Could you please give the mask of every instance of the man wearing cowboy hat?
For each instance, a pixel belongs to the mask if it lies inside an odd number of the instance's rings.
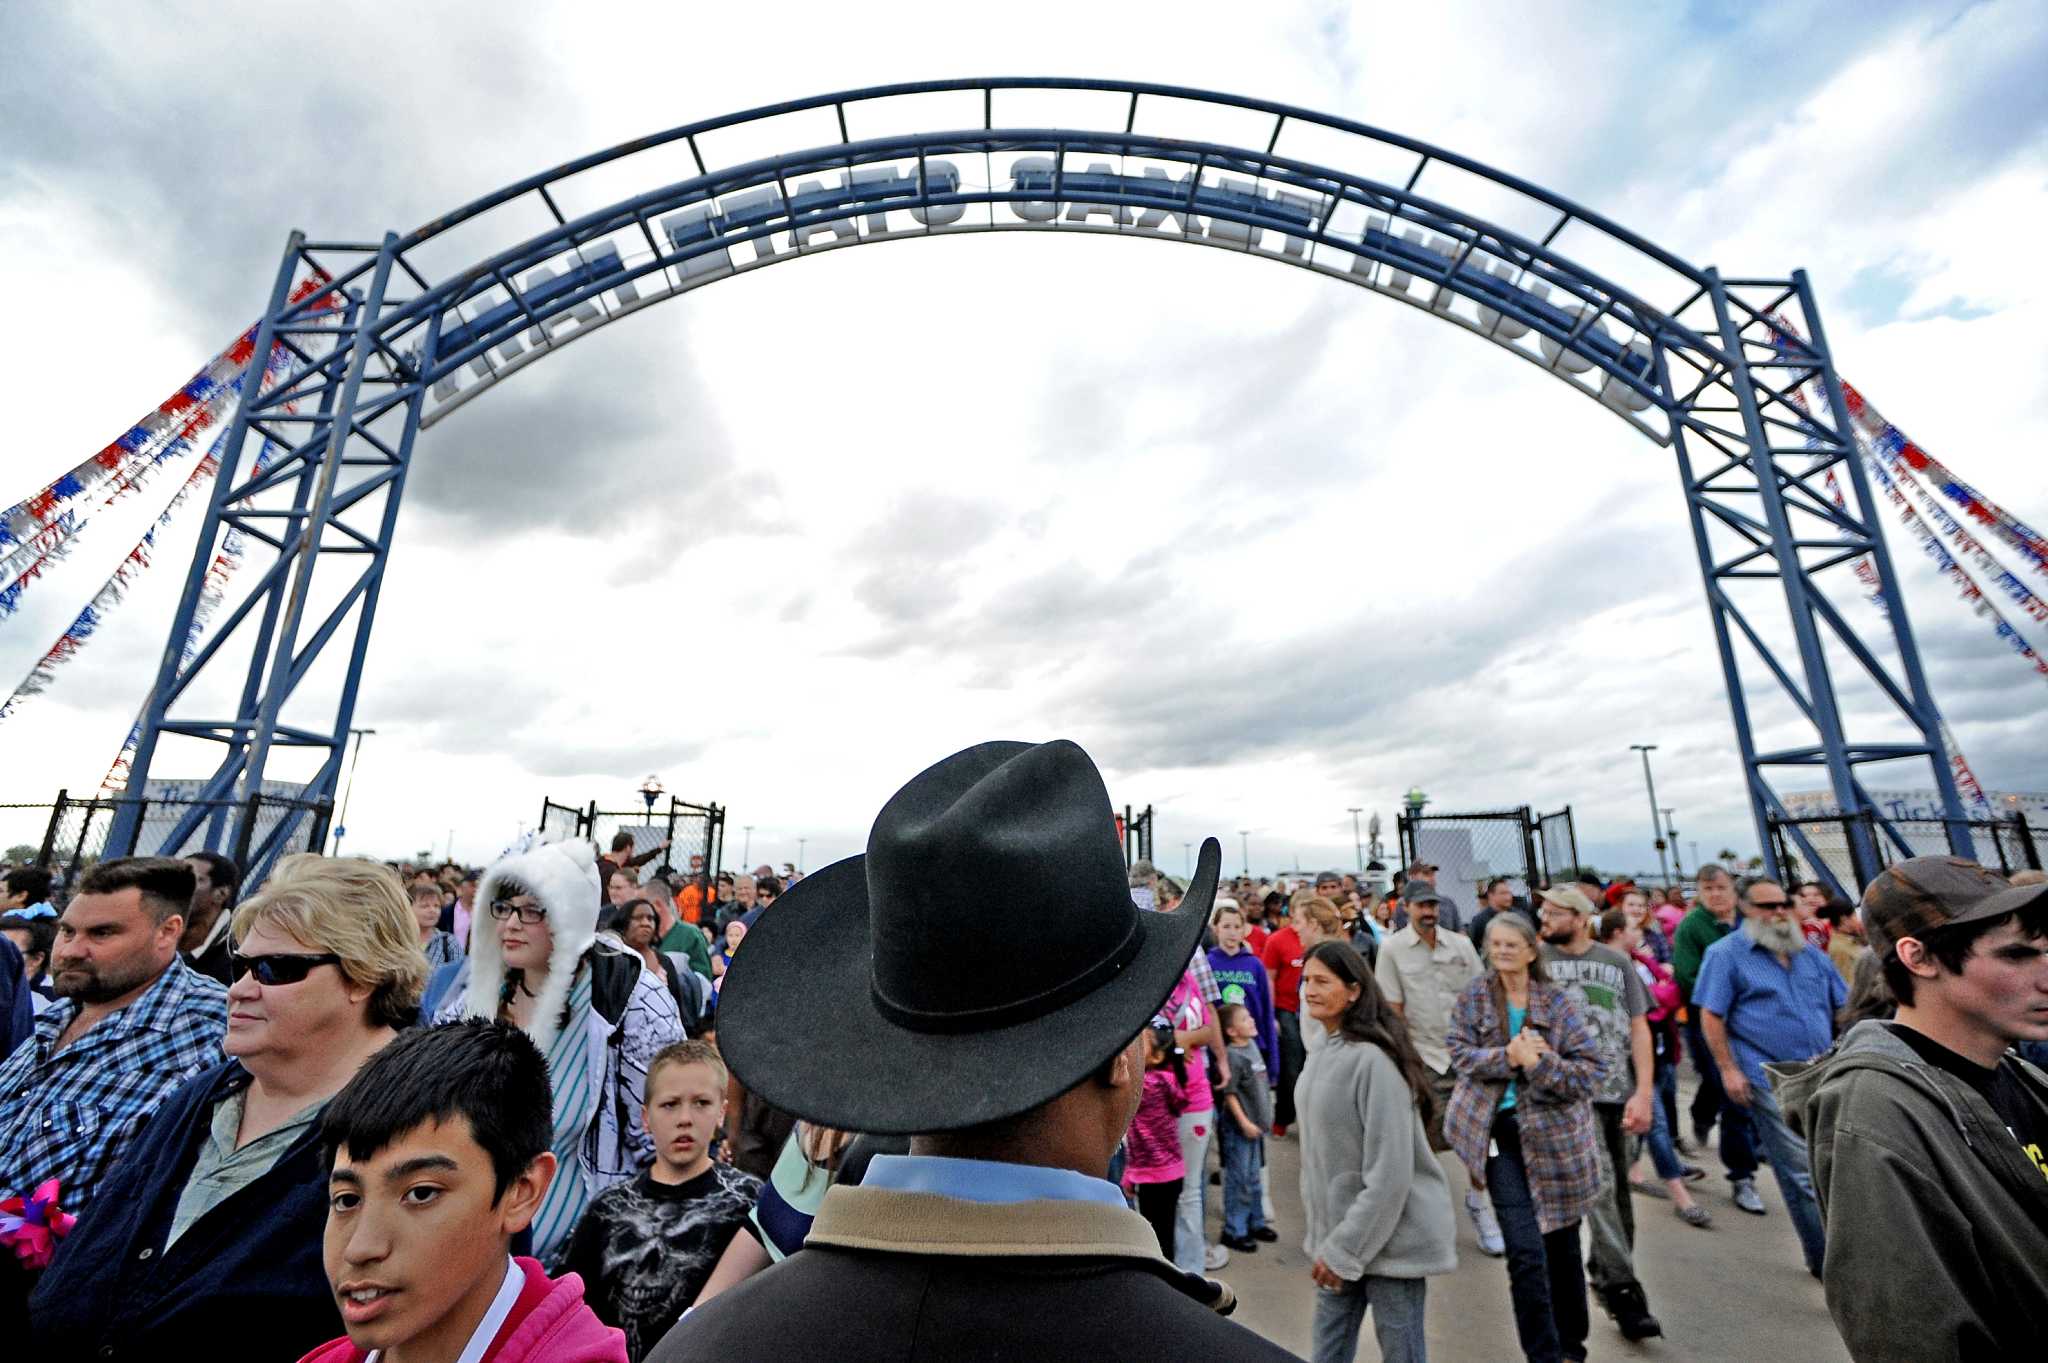
[[[651,1361],[1055,1358],[1286,1360],[1290,1355],[1219,1316],[1231,1299],[1222,1285],[1177,1271],[1105,1174],[1143,1092],[1143,1032],[1186,971],[1214,897],[1221,848],[1208,839],[1180,907],[1150,914],[1132,903],[1106,789],[1090,758],[1072,742],[980,744],[928,768],[892,797],[875,821],[865,853],[809,874],[760,919],[724,980],[720,1008],[720,1046],[739,1081],[777,1105],[830,1128],[913,1137],[909,1156],[876,1155],[860,1184],[827,1191],[803,1250],[687,1316],[650,1356]]]

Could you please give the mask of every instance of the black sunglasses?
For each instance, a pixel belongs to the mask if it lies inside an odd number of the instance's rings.
[[[303,981],[311,971],[323,965],[340,965],[342,958],[332,953],[314,954],[277,954],[245,955],[232,953],[232,976],[237,981],[246,973],[253,972],[261,985],[268,986],[291,985]]]
[[[507,899],[492,903],[489,910],[493,918],[501,922],[507,921],[516,913],[521,922],[528,925],[540,924],[548,916],[545,906],[517,906]]]

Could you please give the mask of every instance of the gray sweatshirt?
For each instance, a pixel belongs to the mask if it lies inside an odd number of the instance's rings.
[[[1394,1060],[1378,1046],[1332,1036],[1310,1052],[1295,1089],[1301,1164],[1301,1193],[1308,1221],[1304,1250],[1346,1281],[1366,1276],[1416,1278],[1452,1272],[1456,1269],[1455,1225],[1448,1182],[1429,1144],[1410,1090]]]

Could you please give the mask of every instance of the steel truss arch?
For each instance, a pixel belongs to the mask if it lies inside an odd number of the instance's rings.
[[[1822,767],[1843,810],[1868,810],[1896,844],[1857,772],[1871,762],[1924,760],[1952,819],[1962,817],[1940,727],[1806,278],[1726,280],[1553,193],[1436,146],[1293,106],[1162,85],[1022,78],[928,82],[829,94],[677,127],[549,169],[381,243],[289,242],[256,338],[259,354],[280,343],[295,359],[239,409],[142,725],[128,794],[141,796],[163,734],[210,740],[222,750],[204,794],[244,800],[244,814],[221,840],[259,874],[295,831],[287,819],[254,843],[253,803],[273,747],[305,747],[322,755],[306,793],[331,800],[417,434],[540,357],[652,304],[774,263],[871,243],[1008,230],[1109,235],[1206,245],[1312,270],[1429,311],[1543,368],[1676,455],[1761,847],[1773,858],[1765,818],[1786,813],[1773,776],[1784,769]],[[183,649],[216,542],[231,532],[271,547],[277,557],[189,662]],[[586,177],[652,154],[686,150],[693,174],[571,214]],[[1867,559],[1891,605],[1887,638],[1866,642],[1829,599],[1822,582]],[[874,111],[978,95],[981,125],[853,137]],[[1110,97],[1122,124],[998,123],[997,102]],[[187,716],[185,698],[200,675],[229,668],[227,642],[242,633],[249,648],[233,717]],[[347,639],[332,719],[286,722],[285,708],[330,648]],[[824,138],[722,163],[704,145],[828,116]],[[1845,659],[1889,711],[1850,730],[1832,667]],[[1751,703],[1768,697],[1794,715],[1792,741],[1760,750],[1752,733]],[[451,244],[519,208],[538,211],[544,227],[499,231],[485,250]],[[1207,126],[1229,121],[1245,141],[1152,131],[1153,109]],[[324,273],[349,303],[340,310],[292,297],[294,281]],[[1739,597],[1756,580],[1777,585],[1782,622]],[[340,588],[315,612],[315,569],[324,559]],[[198,833],[197,814],[164,840],[174,850]],[[1876,847],[1861,845],[1856,864],[1874,868]],[[1810,386],[1825,394],[1824,407],[1798,399]],[[1458,207],[1461,193],[1498,207]]]

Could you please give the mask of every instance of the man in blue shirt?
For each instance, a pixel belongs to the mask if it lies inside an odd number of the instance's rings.
[[[1787,1123],[1764,1070],[1765,1063],[1811,1060],[1833,1045],[1835,1012],[1846,1002],[1846,985],[1826,955],[1805,940],[1785,889],[1774,880],[1758,878],[1746,883],[1742,929],[1723,938],[1705,952],[1692,998],[1728,1100],[1747,1110],[1755,1133],[1764,1146],[1812,1274],[1820,1278],[1825,1246],[1823,1225],[1811,1177],[1807,1145]]]

